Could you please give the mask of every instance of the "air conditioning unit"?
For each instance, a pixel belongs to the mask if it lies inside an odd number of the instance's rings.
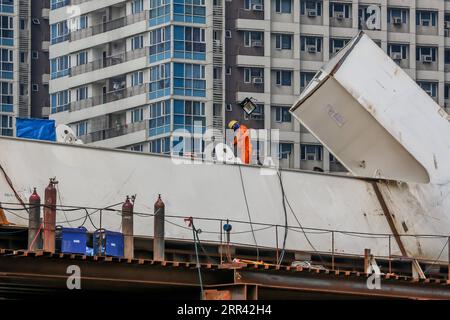
[[[344,18],[344,13],[342,12],[335,12],[335,18],[338,20],[343,20]]]
[[[252,41],[252,47],[262,47],[263,43],[262,45],[262,41],[258,41],[260,40],[256,41]]]
[[[401,25],[402,23],[402,21],[401,17],[393,17],[393,24],[396,25]]]
[[[317,16],[317,12],[315,10],[311,10],[309,11],[308,12],[308,17],[316,17]]]
[[[402,59],[402,53],[398,52],[392,52],[391,54],[391,58],[395,61],[401,61]]]
[[[261,77],[257,77],[253,78],[253,83],[256,84],[263,84],[264,82],[263,78]]]
[[[264,11],[264,9],[263,5],[259,4],[255,4],[252,6],[252,10],[255,11]]]
[[[307,49],[308,53],[316,53],[317,51],[317,50],[316,46],[308,46]]]
[[[427,55],[423,55],[422,58],[422,62],[425,63],[431,63],[433,62],[432,57],[433,56]]]
[[[444,24],[444,28],[446,29],[450,29],[450,21],[445,21]]]

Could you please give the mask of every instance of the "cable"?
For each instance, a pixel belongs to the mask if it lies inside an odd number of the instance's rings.
[[[61,207],[65,218],[66,220],[66,221],[71,228],[72,226],[70,222],[69,222],[67,217],[66,212],[62,207],[63,205],[61,199],[61,193],[59,188],[59,184],[56,184],[57,191],[58,197],[60,204]]]
[[[194,225],[193,220],[194,219],[191,219],[191,223],[193,235],[194,244],[196,257],[197,266],[199,279],[199,283],[201,291],[201,296],[203,300],[204,296],[204,291],[202,278],[201,271],[201,265],[200,265],[198,252],[197,243],[196,239],[198,235],[197,236],[197,231]]]
[[[288,234],[288,219],[286,205],[286,200],[284,186],[282,180],[281,173],[281,169],[277,171],[277,174],[279,179],[282,195],[282,201],[285,218],[285,228],[284,226],[285,231],[284,235],[282,251],[279,260],[277,264],[280,266],[284,258],[287,238]]]
[[[294,211],[288,199],[286,194],[284,194],[285,199],[287,204],[290,209],[290,210],[301,229],[305,237],[305,238],[315,253],[318,254],[319,257],[322,263],[325,264],[325,262],[319,252],[312,243],[306,233],[300,221]],[[280,177],[280,183],[283,183],[281,178],[281,174]]]
[[[444,245],[441,251],[438,256],[426,269],[425,271],[424,269],[424,274],[427,273],[428,273],[432,266],[436,264],[439,260],[444,250],[447,246],[448,245],[450,245],[449,240],[449,238],[447,238],[447,240]]]
[[[245,187],[245,186],[242,173],[241,165],[238,165],[240,175],[240,179],[242,188],[243,194],[245,201],[247,212],[251,229],[253,238],[255,244],[256,250],[257,259],[259,262],[259,250],[258,245],[253,227],[253,225],[251,216],[248,203]]]

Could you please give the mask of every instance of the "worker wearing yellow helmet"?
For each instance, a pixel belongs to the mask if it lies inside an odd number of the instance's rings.
[[[241,159],[243,164],[250,164],[251,160],[252,150],[252,146],[250,136],[250,132],[246,126],[241,124],[237,120],[233,120],[228,123],[228,128],[235,132],[234,145],[237,145],[238,155]]]

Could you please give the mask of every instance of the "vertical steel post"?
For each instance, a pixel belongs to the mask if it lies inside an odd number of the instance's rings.
[[[332,231],[332,269],[334,272],[335,266],[335,247],[334,240],[335,242],[334,235],[334,231]]]
[[[134,259],[134,241],[133,218],[133,213],[134,207],[129,198],[128,195],[122,207],[122,231],[124,238],[124,257],[128,259]]]
[[[38,243],[40,243],[38,234],[40,227],[41,220],[40,218],[41,200],[37,192],[35,187],[33,193],[29,199],[29,214],[28,237],[28,250],[33,251],[39,248]]]
[[[165,205],[161,198],[160,194],[154,206],[154,231],[153,254],[153,259],[156,261],[164,261],[165,257]]]
[[[368,271],[370,263],[371,250],[369,249],[365,249],[364,252],[364,273],[368,273]]]
[[[450,237],[448,237],[447,248],[448,246],[448,281],[447,281],[450,285]]]
[[[392,252],[391,245],[391,235],[389,235],[388,239],[389,237],[389,274],[393,273],[392,272],[392,264],[391,257],[392,253],[391,250]]]
[[[55,252],[55,240],[56,218],[56,214],[57,192],[55,185],[58,183],[55,178],[51,178],[48,186],[45,190],[45,196],[44,219],[43,246],[43,250],[49,252]]]

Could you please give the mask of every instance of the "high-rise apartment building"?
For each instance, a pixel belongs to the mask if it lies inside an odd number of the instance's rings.
[[[226,123],[232,119],[240,121],[255,129],[280,129],[279,157],[283,166],[306,169],[341,170],[341,165],[287,112],[317,71],[362,28],[373,39],[426,91],[444,108],[450,101],[450,1],[436,0],[351,0],[130,0],[126,1],[52,0],[50,16],[51,38],[50,50],[51,68],[50,83],[51,117],[59,123],[69,124],[86,143],[142,151],[165,153],[180,142],[196,146],[194,153],[201,153],[202,145],[203,132],[212,129],[216,142],[221,140]],[[246,98],[253,98],[258,108],[248,116],[239,104]],[[180,131],[195,132],[194,138],[185,139]]]
[[[0,48],[1,52],[0,59],[0,85],[1,89],[0,94],[1,101],[0,106],[0,135],[11,136],[15,135],[15,119],[18,117],[29,118],[32,114],[36,117],[44,117],[49,114],[48,93],[48,58],[45,53],[49,46],[45,47],[45,36],[48,32],[49,0],[0,0]]]

